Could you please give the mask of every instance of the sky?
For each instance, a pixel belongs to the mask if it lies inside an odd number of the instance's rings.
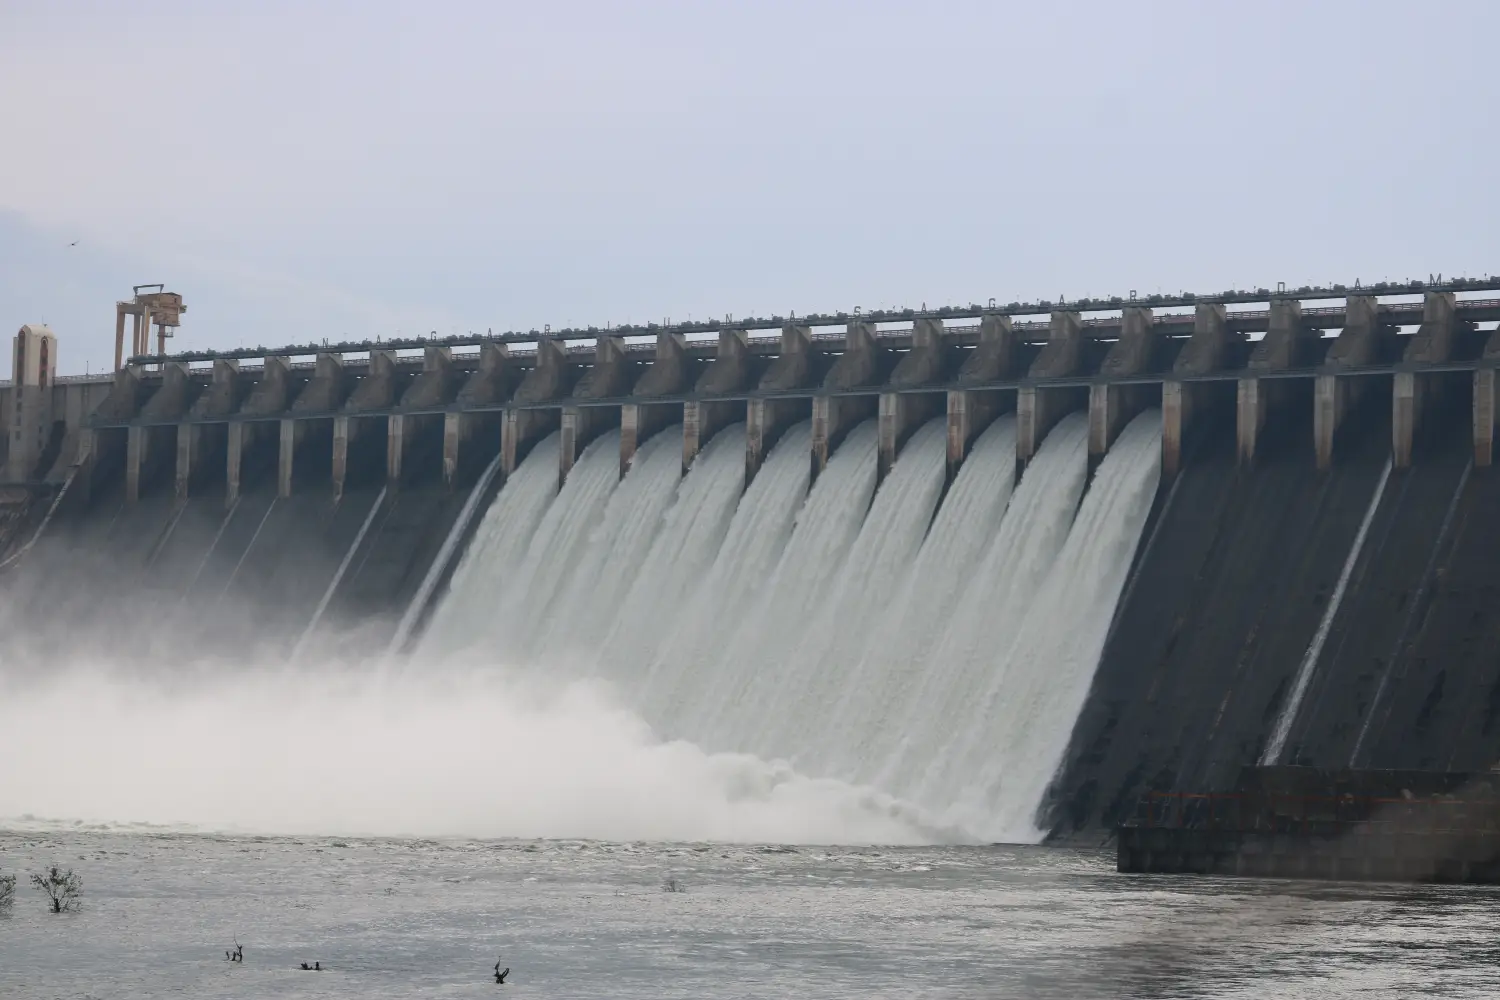
[[[113,358],[113,304],[138,283],[164,282],[187,301],[177,348],[224,348],[320,340],[976,302],[1374,280],[1498,272],[1494,40],[1500,33],[1500,5],[1484,2],[921,2],[585,0],[396,3],[0,2],[0,324],[45,321],[58,332],[62,373],[106,370]]]

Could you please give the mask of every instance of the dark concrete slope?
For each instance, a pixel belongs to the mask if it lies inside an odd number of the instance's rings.
[[[424,488],[407,487],[390,491],[351,558],[347,569],[332,597],[321,626],[339,632],[357,631],[363,643],[382,649],[394,633],[397,623],[416,593],[454,524],[467,497],[467,491],[450,491],[437,486]]]
[[[379,622],[369,648],[382,647],[451,527],[465,496],[421,483],[390,491],[378,506],[379,485],[350,490],[336,501],[328,489],[308,488],[289,498],[276,498],[273,483],[263,476],[230,508],[220,492],[176,501],[169,481],[152,480],[138,503],[125,503],[122,484],[116,476],[96,489],[90,500],[60,513],[36,547],[0,579],[0,615],[11,634],[34,635],[44,660],[61,643],[80,658],[105,656],[148,662],[203,656],[274,662],[295,647],[326,600],[325,626],[364,632],[366,620]]]
[[[1390,712],[1397,705],[1420,706],[1430,689],[1431,672],[1412,667],[1411,656],[1425,641],[1462,632],[1463,624],[1445,620],[1448,610],[1462,618],[1464,612],[1449,604],[1464,599],[1454,592],[1442,596],[1444,612],[1434,620],[1434,586],[1452,563],[1456,530],[1467,526],[1483,487],[1471,480],[1468,414],[1454,409],[1418,444],[1413,469],[1392,471],[1334,618],[1279,762],[1326,767],[1446,767],[1447,750],[1456,746],[1448,737],[1462,735],[1457,718],[1441,737],[1442,749],[1434,752],[1419,749],[1431,726]],[[1444,638],[1435,648],[1452,670],[1460,664],[1472,681],[1476,665]],[[1500,571],[1500,563],[1491,562],[1490,574]]]
[[[1388,456],[1389,419],[1372,406],[1352,416],[1334,469],[1322,474],[1315,469],[1309,421],[1290,420],[1269,436],[1253,470],[1235,467],[1232,424],[1221,420],[1200,444],[1165,500],[1120,607],[1088,698],[1076,723],[1067,755],[1043,808],[1043,820],[1062,836],[1111,828],[1147,789],[1219,789],[1231,787],[1240,766],[1258,759],[1298,664],[1319,623]]]
[[[1441,539],[1433,565],[1414,601],[1414,622],[1377,685],[1366,735],[1355,758],[1360,766],[1484,771],[1500,760],[1500,469],[1472,469],[1458,499],[1447,534]]]

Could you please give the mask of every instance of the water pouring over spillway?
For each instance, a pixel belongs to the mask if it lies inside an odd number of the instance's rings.
[[[876,487],[876,435],[873,421],[854,426],[809,491],[805,425],[790,428],[744,494],[744,426],[721,429],[683,476],[676,447],[681,431],[670,427],[644,442],[623,478],[616,479],[617,439],[606,435],[587,448],[555,498],[546,448],[527,459],[487,512],[422,642],[423,650],[487,650],[523,679],[601,679],[665,739],[686,739],[707,750],[786,759],[801,774],[879,788],[970,837],[1035,841],[1034,814],[1071,732],[1154,496],[1160,454],[1160,413],[1147,410],[1127,426],[1087,487],[1086,422],[1080,413],[1061,419],[1017,484],[1014,418],[1000,417],[979,437],[955,481],[945,490],[946,437],[941,419],[916,427],[886,479]]]

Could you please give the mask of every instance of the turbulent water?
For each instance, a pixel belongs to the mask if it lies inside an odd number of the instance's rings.
[[[1064,417],[1017,481],[1014,419],[1003,417],[986,429],[949,485],[943,420],[917,427],[877,490],[876,422],[853,427],[811,484],[809,426],[789,427],[746,488],[744,425],[721,429],[683,474],[678,426],[643,440],[622,478],[618,431],[588,444],[559,488],[556,435],[538,443],[482,513],[445,592],[408,654],[377,664],[286,663],[269,645],[226,650],[242,667],[230,685],[214,670],[161,667],[181,657],[166,634],[147,663],[99,660],[0,673],[0,815],[38,814],[265,832],[873,844],[1037,840],[1034,818],[1084,699],[1157,486],[1160,416],[1153,410],[1132,421],[1089,482],[1084,415]],[[59,742],[44,772],[25,762],[62,717],[78,737]]]
[[[57,917],[43,912],[38,894],[22,886],[12,915],[0,918],[0,997],[375,998],[465,998],[492,996],[706,1000],[905,997],[1076,1000],[1141,998],[1486,997],[1494,995],[1493,889],[1477,886],[1309,885],[1292,882],[1119,876],[1107,856],[1038,848],[788,848],[515,840],[502,841],[198,836],[167,830],[67,831],[31,823],[0,837],[0,865],[23,872],[63,859],[85,877],[84,911]],[[490,971],[498,958],[511,971],[505,988],[496,986]],[[236,941],[244,947],[243,964],[223,960]],[[315,960],[325,971],[303,973],[297,965]]]

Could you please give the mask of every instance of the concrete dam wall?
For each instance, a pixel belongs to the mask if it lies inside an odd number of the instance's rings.
[[[1481,770],[1495,762],[1500,694],[1500,620],[1493,614],[1494,386],[1500,302],[1429,289],[1419,299],[1350,295],[1341,307],[1274,295],[1257,310],[1189,300],[1026,313],[976,308],[974,316],[848,317],[713,331],[481,338],[472,345],[344,345],[214,357],[138,358],[92,392],[93,409],[76,416],[58,403],[20,465],[35,471],[1,497],[8,625],[66,615],[77,655],[151,661],[189,649],[225,663],[475,661],[549,684],[602,680],[659,735],[787,763],[802,773],[863,785],[941,836],[1011,840],[1102,836],[1149,789],[1227,789],[1248,762]]]

